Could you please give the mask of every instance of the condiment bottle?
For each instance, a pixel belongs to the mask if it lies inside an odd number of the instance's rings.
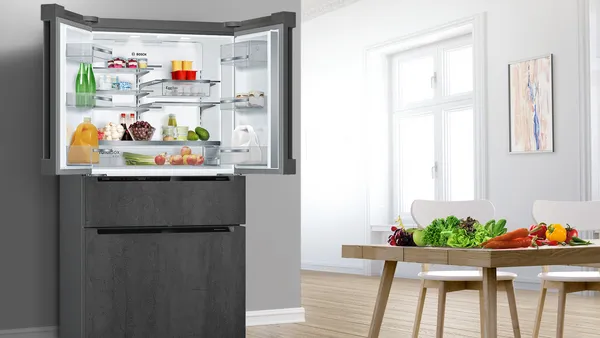
[[[174,114],[169,114],[168,126],[177,127],[176,115]]]

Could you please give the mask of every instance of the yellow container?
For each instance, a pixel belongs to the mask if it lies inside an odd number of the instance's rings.
[[[182,70],[182,61],[180,60],[173,60],[172,63],[172,71],[178,71]]]
[[[99,153],[94,151],[94,149],[99,149],[98,134],[97,128],[91,123],[91,117],[85,117],[84,122],[79,125],[73,135],[67,155],[67,164],[94,164],[99,163]]]
[[[194,70],[192,69],[193,63],[193,61],[182,61],[183,65],[183,70]]]

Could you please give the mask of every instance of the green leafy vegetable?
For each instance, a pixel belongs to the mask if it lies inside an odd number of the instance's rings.
[[[442,247],[447,245],[448,239],[452,233],[458,226],[460,224],[460,220],[454,216],[450,216],[445,219],[441,218],[439,219],[435,219],[430,225],[425,228],[424,233],[424,240],[426,244],[431,246]]]
[[[484,226],[476,222],[473,226],[474,231],[470,232],[465,229],[461,228],[457,229],[452,233],[447,242],[448,246],[458,248],[470,248],[479,246],[482,243],[492,238],[489,235],[489,233],[485,226]]]

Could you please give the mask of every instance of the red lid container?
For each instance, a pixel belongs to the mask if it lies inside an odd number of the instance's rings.
[[[171,72],[172,74],[172,80],[185,80],[186,78],[186,71],[184,71],[178,70],[180,71],[175,71]]]
[[[195,70],[187,70],[186,73],[186,80],[196,80],[197,78],[197,71]]]

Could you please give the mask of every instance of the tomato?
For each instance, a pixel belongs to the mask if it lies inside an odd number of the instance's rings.
[[[567,231],[566,243],[570,243],[572,238],[574,237],[578,237],[579,235],[577,230],[573,228],[571,228],[568,224],[566,229]]]

